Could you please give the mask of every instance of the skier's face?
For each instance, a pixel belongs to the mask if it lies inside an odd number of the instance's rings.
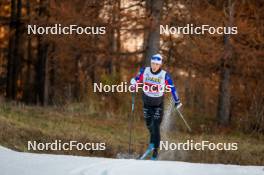
[[[161,64],[153,63],[151,63],[151,68],[153,72],[155,72],[159,70],[161,66]]]

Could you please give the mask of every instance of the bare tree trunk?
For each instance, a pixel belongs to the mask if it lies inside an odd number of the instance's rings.
[[[13,99],[12,89],[13,83],[13,74],[12,74],[14,67],[14,58],[13,54],[14,52],[15,38],[13,34],[11,33],[16,30],[15,29],[16,25],[15,26],[16,20],[16,0],[12,0],[11,3],[11,12],[9,28],[10,33],[9,42],[8,56],[7,71],[7,75],[6,92],[6,97],[9,99]]]
[[[27,103],[33,103],[34,101],[33,97],[35,96],[31,94],[34,94],[33,90],[31,86],[32,86],[32,79],[31,77],[32,73],[31,69],[32,61],[32,45],[31,36],[27,36],[27,52],[26,69],[25,84],[24,88],[23,97],[23,101],[25,101]],[[27,0],[26,2],[26,6],[27,16],[29,19],[29,21],[31,21],[30,18],[31,11],[30,10],[30,0]]]
[[[188,76],[185,81],[185,106],[189,108],[190,108],[193,100],[192,98],[191,91],[191,80],[192,82],[191,78],[192,79],[191,71],[192,70],[188,69]]]
[[[48,50],[49,46],[48,43],[45,42],[42,36],[38,36],[38,52],[36,66],[35,65],[36,71],[36,78],[35,82],[36,94],[37,103],[39,103],[42,105],[47,105],[48,103],[48,59]],[[44,6],[44,1],[40,1],[39,4],[39,16],[40,18],[46,15],[46,6]]]
[[[44,80],[43,85],[44,83],[43,87],[44,85],[44,98],[43,102],[44,106],[48,105],[49,99],[49,73],[48,69],[49,71],[49,66],[48,51],[49,45],[47,44],[45,44],[44,48],[46,49],[44,54],[43,57],[43,61],[45,65],[44,66],[43,70],[44,72],[43,71],[44,76]]]
[[[149,65],[150,63],[150,59],[152,55],[157,53],[159,52],[160,42],[160,34],[159,27],[162,14],[162,11],[164,0],[148,0],[147,5],[147,14],[151,15],[150,16],[150,23],[148,36],[146,44],[145,64],[145,65]]]
[[[120,55],[121,41],[120,43],[121,32],[120,30],[121,26],[118,26],[114,28],[114,30],[115,36],[114,34],[115,45],[113,45],[113,52],[115,53],[114,56],[114,69],[115,73],[119,73],[120,71]],[[121,4],[121,0],[117,0],[114,6],[116,13],[115,11],[114,18],[114,23],[120,23],[120,14]]]
[[[38,56],[36,66],[36,82],[37,100],[41,105],[43,105],[47,104],[47,99],[46,95],[47,92],[46,87],[47,89],[46,82],[47,59],[48,45],[44,43],[41,36],[39,36],[38,41]]]
[[[80,100],[80,96],[81,96],[80,92],[81,88],[80,81],[80,64],[81,54],[77,54],[75,60],[75,76],[74,80],[75,78],[74,87],[74,100],[75,98],[78,102]]]
[[[55,75],[56,77],[55,72],[56,66],[55,59],[53,55],[53,54],[51,54],[52,56],[50,58],[50,64],[49,69],[50,67],[49,80],[49,104],[53,104],[54,103],[54,99],[56,91],[55,86]],[[53,42],[51,45],[51,53],[54,53],[55,51],[55,45]]]
[[[117,24],[119,19],[118,13],[119,11],[119,3],[121,2],[117,2],[120,0],[113,2],[112,11],[111,20],[110,18],[110,23],[113,24],[110,30],[109,39],[109,43],[110,53],[109,51],[110,56],[106,62],[106,66],[107,72],[108,74],[112,74],[114,70],[115,63],[118,44],[117,37],[117,29],[118,27],[114,25],[114,24]]]
[[[11,12],[10,29],[10,33],[11,33],[9,41],[8,59],[7,72],[7,79],[6,94],[6,98],[15,100],[16,98],[17,90],[17,86],[18,76],[20,69],[21,60],[19,56],[19,52],[20,34],[20,23],[21,17],[22,1],[20,0],[12,0],[11,3]],[[13,31],[15,31],[15,35],[12,34]]]
[[[170,37],[169,44],[169,49],[168,53],[167,60],[168,65],[170,65],[172,56],[173,54],[173,41],[171,33],[170,35],[169,39]]]
[[[96,75],[96,67],[94,66],[92,67],[88,70],[90,79],[91,79],[92,84],[96,83],[97,82]],[[93,60],[95,60],[96,62],[97,59],[95,55],[92,55]]]
[[[219,93],[218,102],[217,117],[219,124],[225,126],[229,124],[230,122],[230,65],[229,61],[232,57],[232,47],[230,43],[230,35],[225,35],[224,38],[225,48],[224,55],[221,59],[220,76]],[[229,22],[228,26],[232,26],[233,22],[234,8],[234,3],[233,3],[229,0]]]
[[[229,87],[230,83],[230,69],[226,64],[225,66],[225,62],[222,60],[220,76],[219,94],[218,109],[218,114],[217,112],[218,118],[218,122],[222,125],[228,125],[230,120],[230,91]]]

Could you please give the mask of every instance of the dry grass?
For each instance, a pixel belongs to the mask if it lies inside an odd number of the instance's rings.
[[[107,151],[53,151],[47,153],[58,154],[63,154],[115,157],[118,152],[126,152],[128,148],[128,112],[124,115],[117,111],[108,113],[102,110],[102,106],[92,104],[88,105],[84,103],[74,103],[60,107],[44,107],[19,105],[10,103],[2,103],[0,106],[0,144],[13,149],[21,151],[27,151],[27,141],[34,140],[41,142],[45,142],[57,140],[67,141],[74,140],[81,142],[105,142],[107,146]],[[239,133],[211,132],[206,130],[206,132],[201,130],[196,133],[190,134],[178,131],[173,131],[166,137],[170,138],[170,142],[183,142],[187,139],[198,141],[204,140],[208,140],[212,142],[238,142],[239,147],[238,151],[178,151],[174,151],[169,159],[195,162],[222,163],[260,165],[264,165],[264,141],[263,136],[246,135]],[[133,129],[133,150],[138,153],[142,152],[146,146],[148,134],[143,121],[137,118],[134,122]],[[191,124],[195,126],[195,119]]]

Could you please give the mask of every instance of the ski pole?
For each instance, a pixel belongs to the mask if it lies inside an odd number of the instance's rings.
[[[128,150],[130,156],[131,153],[131,148],[132,134],[132,122],[134,110],[135,100],[135,94],[136,93],[132,92],[132,99],[131,112],[129,122],[129,149]]]
[[[182,114],[179,110],[179,109],[176,108],[176,110],[178,113],[180,117],[181,117],[189,131],[189,132],[193,132],[192,131],[186,120],[184,118]]]

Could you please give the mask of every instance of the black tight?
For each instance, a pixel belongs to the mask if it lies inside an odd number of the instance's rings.
[[[154,148],[159,148],[160,142],[160,125],[162,121],[163,115],[163,105],[161,105],[157,107],[150,106],[144,105],[144,109],[143,107],[144,112],[144,116],[147,128],[148,128],[150,135],[150,143],[152,143],[154,144]]]

